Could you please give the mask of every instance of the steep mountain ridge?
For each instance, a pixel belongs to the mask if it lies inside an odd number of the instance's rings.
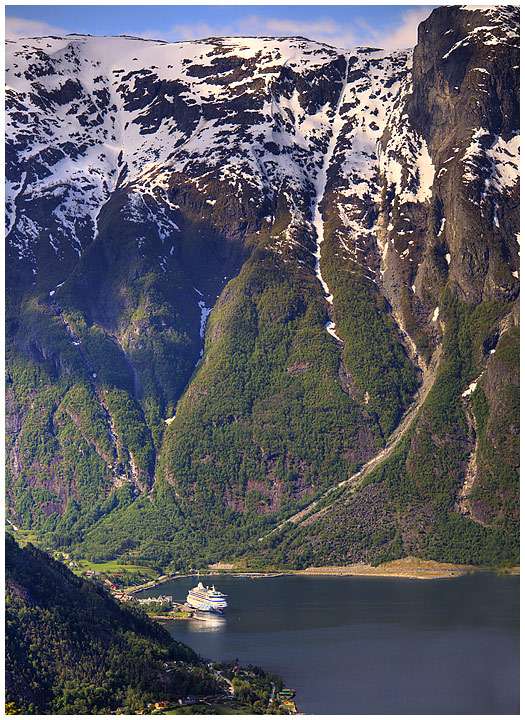
[[[439,8],[421,25],[416,50],[390,53],[364,48],[346,52],[300,38],[234,38],[182,43],[76,36],[23,40],[8,46],[7,192],[8,236],[8,408],[12,411],[8,504],[18,521],[42,527],[64,541],[107,556],[132,551],[170,559],[201,533],[203,552],[220,553],[223,524],[233,529],[230,545],[248,539],[348,477],[380,452],[412,401],[424,373],[444,346],[433,403],[448,421],[432,419],[428,401],[410,430],[412,448],[404,460],[415,506],[439,496],[442,509],[452,513],[474,464],[461,456],[482,453],[462,394],[481,373],[493,388],[498,344],[516,323],[503,322],[518,294],[518,12],[512,8],[477,10]],[[500,508],[501,497],[514,497],[515,456],[498,442],[483,499],[471,503],[473,519],[508,524],[516,514]],[[395,531],[380,550],[387,553],[394,535],[407,547],[403,516],[396,510]],[[486,397],[492,424],[515,405],[515,398],[498,407]],[[510,462],[504,491],[494,461]],[[440,525],[427,507],[416,523]],[[152,543],[148,523],[165,528]],[[422,452],[435,467],[418,462]]]

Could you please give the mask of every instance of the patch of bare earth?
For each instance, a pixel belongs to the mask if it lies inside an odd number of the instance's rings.
[[[312,567],[297,571],[293,574],[306,575],[348,575],[390,577],[402,577],[423,579],[451,577],[467,574],[476,570],[474,566],[445,563],[417,558],[410,556],[400,559],[386,562],[375,567],[362,563],[357,563],[346,566],[322,567]]]

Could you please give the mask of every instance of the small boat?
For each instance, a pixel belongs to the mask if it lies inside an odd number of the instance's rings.
[[[214,585],[210,588],[199,582],[197,586],[189,591],[187,597],[187,604],[191,607],[203,611],[222,613],[223,609],[227,607],[226,595],[217,590]]]

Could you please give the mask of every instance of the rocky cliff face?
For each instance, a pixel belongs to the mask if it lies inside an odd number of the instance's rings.
[[[519,292],[518,217],[518,10],[501,7],[483,10],[439,8],[421,25],[416,50],[390,53],[364,48],[342,51],[300,38],[238,38],[179,43],[77,36],[24,40],[8,45],[7,188],[8,386],[11,393],[9,510],[19,523],[42,527],[62,542],[81,543],[85,551],[109,555],[152,547],[168,561],[176,547],[190,548],[195,530],[212,555],[225,551],[221,527],[234,528],[228,546],[258,534],[351,475],[384,449],[386,466],[397,458],[396,480],[384,469],[365,492],[353,483],[349,526],[362,526],[348,558],[427,550],[434,536],[441,553],[459,554],[447,528],[457,522],[514,538],[517,455],[498,431],[503,418],[515,417],[515,306]],[[370,497],[394,528],[376,543],[377,522],[358,520]],[[152,544],[147,523],[166,529]],[[314,562],[319,550],[300,550]],[[329,522],[316,534],[331,533]]]
[[[519,268],[515,231],[517,227],[517,186],[519,145],[519,99],[517,94],[519,66],[516,30],[505,22],[512,16],[512,10],[497,8],[488,16],[480,11],[465,13],[456,8],[451,15],[440,10],[430,22],[422,24],[417,48],[414,55],[414,90],[409,107],[410,122],[424,135],[438,169],[435,205],[447,208],[449,214],[439,238],[455,261],[449,263],[448,280],[458,297],[472,303],[488,300],[516,298],[518,291],[517,272]],[[485,242],[494,236],[495,242]]]

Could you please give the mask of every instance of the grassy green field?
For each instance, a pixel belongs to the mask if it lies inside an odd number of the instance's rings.
[[[110,561],[102,563],[91,563],[85,560],[77,561],[80,570],[92,570],[96,572],[109,573],[141,573],[149,579],[152,580],[156,580],[158,576],[158,572],[150,567],[139,565],[123,565],[116,561]]]
[[[158,572],[152,568],[147,566],[122,564],[117,561],[110,561],[99,563],[93,563],[83,559],[76,561],[77,567],[71,569],[76,575],[81,575],[88,571],[98,572],[105,575],[121,574],[123,580],[130,576],[135,577],[139,575],[143,578],[143,582],[154,581],[159,577]],[[68,561],[67,555],[60,552],[55,553],[55,558],[59,560],[63,558]]]
[[[14,531],[10,525],[6,524],[6,531],[10,532],[16,539],[19,545],[24,546],[28,543],[37,544],[37,534],[33,532],[21,530]]]

